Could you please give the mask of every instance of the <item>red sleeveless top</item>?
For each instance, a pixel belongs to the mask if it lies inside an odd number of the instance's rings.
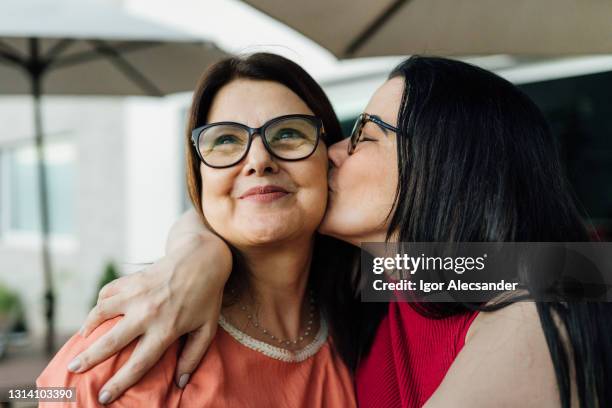
[[[469,312],[442,319],[433,319],[422,316],[406,302],[390,302],[387,316],[381,322],[369,353],[361,362],[356,373],[356,389],[359,406],[363,408],[377,407],[384,408],[410,408],[423,406],[441,383],[446,373],[465,343],[465,335],[478,312]]]

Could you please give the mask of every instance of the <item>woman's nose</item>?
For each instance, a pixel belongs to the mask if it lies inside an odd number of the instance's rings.
[[[261,176],[267,173],[276,173],[279,169],[278,165],[273,156],[268,152],[263,143],[262,138],[256,135],[251,144],[250,149],[245,159],[246,161],[243,170],[243,174],[248,175],[254,175]]]
[[[334,167],[340,167],[344,161],[348,156],[348,146],[349,138],[346,138],[338,142],[337,142],[328,148],[328,155],[330,160]]]

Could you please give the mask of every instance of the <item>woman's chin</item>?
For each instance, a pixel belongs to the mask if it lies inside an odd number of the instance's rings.
[[[358,246],[363,242],[383,242],[385,238],[385,232],[383,228],[373,226],[369,229],[369,225],[364,225],[364,218],[356,215],[351,217],[347,214],[328,210],[323,220],[318,229],[319,233],[330,236],[354,245]]]
[[[347,242],[351,243],[351,231],[343,221],[332,212],[328,211],[322,221],[318,228],[318,232],[324,235],[330,236]]]
[[[245,246],[250,246],[255,247],[260,246],[273,245],[287,239],[289,234],[280,233],[280,232],[256,231],[250,233],[244,237],[243,244]]]
[[[249,226],[244,228],[241,232],[242,237],[240,239],[242,245],[247,246],[254,246],[271,245],[307,235],[312,235],[314,231],[306,231],[302,228],[290,224],[292,223],[282,223],[282,222],[263,224],[258,224],[252,221]]]

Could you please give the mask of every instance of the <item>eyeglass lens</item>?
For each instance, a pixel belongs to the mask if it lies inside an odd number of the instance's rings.
[[[288,118],[269,124],[263,131],[264,145],[276,157],[289,160],[297,160],[309,156],[317,146],[318,128],[315,123],[303,118]],[[219,124],[203,130],[199,137],[199,143],[198,147],[201,155],[206,164],[213,166],[229,166],[238,162],[246,155],[249,148],[249,130],[238,125],[226,124]]]

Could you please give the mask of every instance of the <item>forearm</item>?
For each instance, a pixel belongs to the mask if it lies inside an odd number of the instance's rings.
[[[198,241],[205,245],[209,245],[219,247],[220,244],[225,245],[225,243],[205,226],[197,212],[193,209],[190,209],[182,214],[180,218],[173,224],[169,232],[166,244],[166,255],[189,242]]]

